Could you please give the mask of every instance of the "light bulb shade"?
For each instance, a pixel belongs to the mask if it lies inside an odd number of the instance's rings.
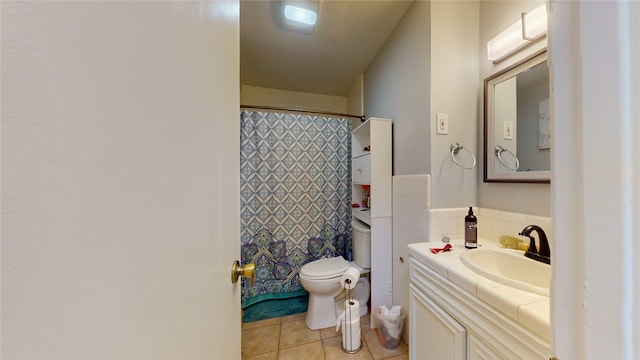
[[[496,62],[506,57],[528,44],[530,42],[522,38],[522,23],[520,19],[493,38],[487,42],[487,49],[488,59],[493,62]]]
[[[317,3],[314,1],[304,1],[299,0],[295,1],[282,1],[282,21],[284,26],[289,29],[309,33],[313,32],[318,18],[317,11]]]
[[[542,5],[528,13],[524,13],[522,17],[523,21],[523,38],[531,41],[535,40],[541,37],[546,34],[547,30],[547,18],[546,5]]]
[[[488,59],[495,63],[514,53],[534,41],[546,34],[547,28],[547,20],[546,5],[542,5],[528,13],[523,13],[520,19],[511,25],[506,29],[487,42],[487,51]]]

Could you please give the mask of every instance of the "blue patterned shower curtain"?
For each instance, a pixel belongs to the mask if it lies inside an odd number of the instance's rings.
[[[250,287],[248,281],[243,282],[242,293],[242,308],[264,300],[287,298],[306,294],[299,280],[299,270],[306,263],[320,258],[341,255],[348,259],[351,240],[351,156],[350,119],[342,118],[257,111],[241,111],[241,258],[243,264],[253,262],[256,266],[256,277],[254,285]]]

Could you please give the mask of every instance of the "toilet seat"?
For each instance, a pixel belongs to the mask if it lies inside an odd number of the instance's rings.
[[[320,259],[306,264],[300,269],[300,275],[310,280],[317,279],[328,279],[342,276],[350,264],[345,259],[340,256],[337,257]]]

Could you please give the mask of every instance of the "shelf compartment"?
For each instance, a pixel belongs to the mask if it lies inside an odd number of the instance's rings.
[[[352,159],[352,182],[355,184],[369,184],[371,181],[371,163],[369,154],[363,154]]]

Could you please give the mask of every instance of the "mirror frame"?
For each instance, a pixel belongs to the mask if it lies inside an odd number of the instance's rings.
[[[494,151],[495,146],[494,133],[495,124],[494,119],[494,109],[495,85],[547,60],[547,50],[543,49],[522,61],[511,66],[489,77],[484,80],[484,182],[509,183],[550,183],[551,171],[506,172],[502,173],[495,172]]]

